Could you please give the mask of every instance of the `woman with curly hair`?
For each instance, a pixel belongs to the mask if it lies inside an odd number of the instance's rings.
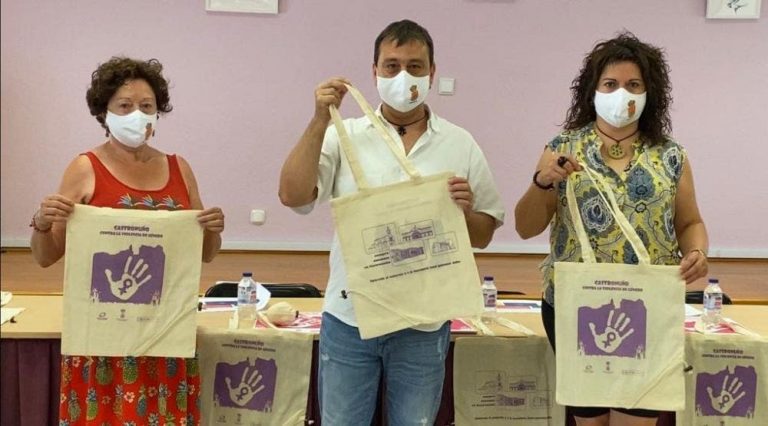
[[[93,72],[86,99],[91,113],[106,131],[107,140],[89,151],[77,156],[64,172],[58,192],[44,198],[30,225],[34,229],[30,243],[34,258],[43,267],[53,264],[63,256],[65,251],[66,223],[76,203],[102,207],[155,210],[202,209],[197,218],[204,231],[202,260],[208,262],[216,256],[221,244],[220,234],[224,228],[224,215],[219,207],[204,209],[194,175],[188,163],[181,156],[165,154],[152,146],[158,117],[172,110],[168,92],[168,81],[162,76],[162,64],[154,59],[144,61],[122,57],[113,57]],[[63,356],[60,404],[60,425],[107,424],[199,424],[199,406],[197,402],[200,386],[196,359],[143,357]]]
[[[586,165],[604,177],[616,195],[620,207],[647,247],[653,264],[679,265],[682,279],[689,283],[705,276],[708,268],[707,258],[708,236],[696,203],[691,167],[684,149],[668,135],[671,131],[669,112],[671,101],[669,71],[662,49],[640,41],[631,33],[625,32],[612,39],[598,43],[585,58],[580,73],[572,82],[572,100],[564,125],[564,131],[549,142],[539,160],[529,188],[518,202],[515,211],[517,233],[525,239],[538,235],[550,225],[550,254],[542,264],[544,299],[542,306],[542,319],[551,344],[555,348],[554,293],[554,262],[581,262],[581,252],[568,209],[565,190],[568,176]],[[598,262],[636,264],[638,260],[632,248],[600,199],[592,182],[586,178],[574,185],[579,211],[585,212],[584,225]],[[651,410],[615,408],[569,407],[579,425],[654,425],[659,413]]]

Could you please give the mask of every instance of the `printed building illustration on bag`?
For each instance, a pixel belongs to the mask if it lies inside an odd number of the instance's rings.
[[[97,252],[93,254],[91,277],[91,303],[124,303],[152,305],[158,305],[162,296],[165,265],[165,253],[161,245],[152,247],[141,245],[137,253],[133,252],[133,245],[115,254],[103,252]]]
[[[365,229],[362,236],[366,252],[373,255],[373,266],[391,264],[395,265],[428,259],[429,255],[433,256],[455,252],[458,248],[456,235],[452,232],[438,233],[441,227],[439,221],[427,220],[416,221],[399,226],[393,222]]]
[[[428,238],[434,235],[434,230],[433,226],[432,221],[427,220],[412,224],[407,224],[402,227],[401,236],[401,240],[405,242],[408,241],[420,240]]]
[[[423,245],[420,244],[402,248],[400,247],[390,249],[390,258],[393,264],[402,263],[408,261],[413,261],[422,259],[425,255],[425,250]]]
[[[364,231],[363,239],[366,243],[367,251],[369,253],[380,253],[387,252],[392,245],[393,247],[396,243],[393,230],[395,226],[393,223],[384,225],[368,229]]]
[[[508,408],[546,408],[550,406],[549,394],[545,386],[540,386],[536,376],[515,376],[499,370],[477,371],[475,375],[475,393],[484,396],[483,401],[489,402],[491,398],[497,407]]]
[[[734,366],[731,373],[731,367],[729,366],[715,373],[709,373],[703,372],[696,375],[696,409],[696,416],[727,416],[752,418],[755,414],[757,379],[756,369],[752,366]]]
[[[242,361],[235,364],[230,364],[226,362],[220,362],[216,364],[214,383],[214,405],[218,406],[252,410],[271,413],[276,389],[277,371],[277,366],[274,359],[267,360],[257,357],[252,364],[249,357]]]
[[[442,234],[443,240],[437,240],[432,243],[432,253],[435,254],[445,253],[452,252],[456,250],[457,246],[455,239],[455,234],[451,233],[446,234]]]
[[[640,358],[645,358],[646,342],[646,328],[647,310],[642,300],[630,300],[622,299],[618,308],[614,306],[614,300],[596,308],[585,306],[578,307],[578,350],[580,355],[610,356]]]

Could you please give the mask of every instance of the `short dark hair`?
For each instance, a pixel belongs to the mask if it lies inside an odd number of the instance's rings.
[[[663,143],[666,137],[671,131],[671,120],[669,114],[669,108],[672,102],[669,69],[662,49],[640,41],[635,35],[627,31],[623,31],[613,39],[599,42],[585,58],[579,74],[571,83],[572,96],[571,105],[568,111],[564,127],[571,130],[580,128],[596,119],[594,99],[599,79],[606,66],[626,61],[634,63],[639,67],[645,84],[647,95],[645,107],[640,117],[638,127],[642,135],[651,144]]]
[[[117,91],[121,87],[129,80],[145,80],[153,90],[156,100],[158,112],[165,113],[172,111],[168,90],[169,81],[162,76],[163,65],[156,59],[150,59],[145,61],[115,56],[105,63],[99,65],[97,69],[91,74],[91,84],[86,94],[86,99],[90,112],[104,128],[108,131],[105,121],[105,116],[109,101]]]
[[[406,20],[397,21],[390,24],[383,30],[375,40],[374,53],[374,65],[378,64],[381,42],[389,40],[395,41],[398,47],[411,41],[419,41],[423,43],[427,46],[428,50],[430,65],[434,65],[434,47],[432,39],[429,33],[425,28],[410,20]]]

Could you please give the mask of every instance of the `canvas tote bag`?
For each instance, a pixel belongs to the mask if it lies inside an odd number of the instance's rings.
[[[203,230],[195,217],[200,211],[154,211],[102,208],[77,204],[67,223],[64,281],[64,306],[61,353],[69,355],[193,357],[195,352],[196,310],[200,279]]]
[[[412,165],[358,90],[348,85],[351,94],[410,178],[406,181],[379,187],[369,186],[354,150],[354,146],[335,107],[330,107],[331,115],[340,138],[340,144],[358,187],[357,193],[331,200],[332,211],[347,272],[348,286],[362,339],[372,338],[420,324],[444,321],[457,317],[479,315],[483,308],[479,277],[463,213],[451,198],[447,188],[447,179],[454,174],[448,172],[423,177]]]
[[[572,174],[567,183],[566,194],[570,213],[581,247],[583,263],[555,262],[556,326],[557,402],[564,405],[638,408],[673,411],[683,409],[685,402],[685,386],[683,373],[684,317],[684,302],[685,284],[679,274],[679,266],[650,265],[650,257],[640,238],[621,211],[609,186],[599,174],[585,167],[585,172]],[[573,179],[590,178],[612,215],[634,249],[639,261],[638,265],[598,263],[585,231],[573,189]]]
[[[565,424],[564,407],[555,403],[555,364],[554,355],[547,339],[540,336],[519,338],[483,337],[465,337],[456,339],[454,352],[453,383],[455,422],[457,426],[465,425],[498,426],[513,424],[559,426]]]
[[[730,335],[705,335],[689,332],[686,336],[686,362],[691,367],[686,376],[686,409],[676,413],[677,425],[685,426],[754,425],[768,425],[768,339],[761,337]]]
[[[232,330],[205,328],[201,327],[198,338],[199,348],[199,363],[201,370],[201,383],[202,423],[210,425],[305,425],[314,334],[274,330]]]

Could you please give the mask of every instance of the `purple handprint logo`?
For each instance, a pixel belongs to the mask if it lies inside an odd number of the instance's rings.
[[[646,323],[647,311],[642,300],[633,301],[622,299],[618,308],[614,306],[613,300],[608,304],[595,308],[583,306],[578,309],[578,341],[580,354],[604,356],[608,355],[641,358],[645,356],[646,336]]]
[[[91,280],[91,301],[96,302],[109,302],[143,304],[158,304],[162,293],[164,271],[165,255],[161,246],[152,247],[140,246],[138,254],[134,254],[132,246],[125,250],[121,251],[114,255],[102,252],[94,253]]]
[[[214,387],[214,401],[217,406],[239,408],[267,412],[271,412],[272,408],[276,385],[277,367],[275,361],[258,358],[251,364],[249,357],[245,360],[233,365],[223,362],[217,363],[215,372]]]
[[[698,416],[727,416],[752,418],[754,414],[757,384],[757,375],[754,367],[736,366],[731,374],[728,367],[714,374],[706,373],[698,373],[696,379],[696,412]]]

